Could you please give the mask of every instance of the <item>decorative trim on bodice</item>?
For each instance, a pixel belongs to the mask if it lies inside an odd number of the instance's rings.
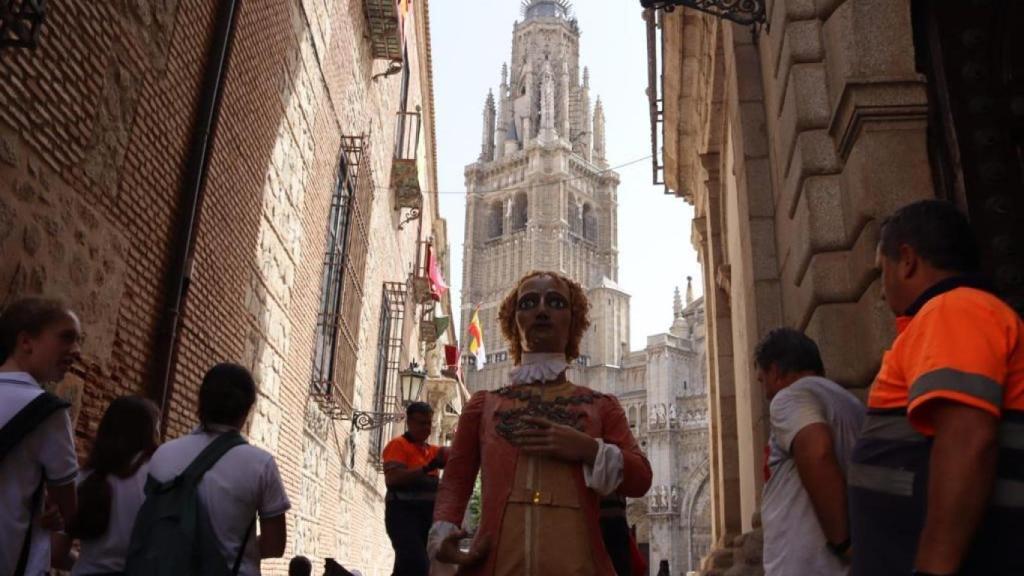
[[[584,427],[585,412],[571,408],[575,406],[592,403],[606,395],[591,391],[581,394],[566,396],[559,396],[551,400],[543,400],[543,396],[524,386],[507,386],[493,392],[499,396],[514,400],[525,401],[527,405],[506,410],[496,410],[494,414],[497,421],[495,428],[496,432],[510,443],[514,441],[518,432],[534,427],[522,421],[523,417],[541,417],[554,423],[572,427],[582,431]]]

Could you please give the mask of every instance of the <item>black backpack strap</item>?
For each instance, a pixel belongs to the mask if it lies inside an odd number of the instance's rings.
[[[185,481],[198,484],[204,474],[222,457],[233,448],[247,443],[238,431],[230,431],[220,435],[203,450],[183,472],[181,476]],[[249,525],[234,564],[232,574],[237,576],[246,549],[248,540],[255,524],[255,518]]]
[[[70,403],[48,392],[44,392],[32,400],[17,413],[0,430],[0,461],[22,440],[26,437],[52,414],[59,410],[70,407]]]
[[[10,452],[16,446],[34,430],[53,414],[59,410],[70,408],[70,403],[48,392],[43,392],[28,403],[7,422],[0,430],[0,462],[4,459]],[[18,576],[22,576],[27,568],[28,557],[31,549],[32,528],[35,517],[35,513],[41,499],[45,480],[45,472],[43,477],[33,494],[30,505],[29,524],[25,534],[17,565],[14,574]]]
[[[247,546],[248,541],[251,536],[256,523],[255,517],[252,522],[249,524],[242,542],[232,570],[232,575],[237,576],[239,572],[241,565]]]
[[[206,472],[230,450],[235,447],[247,443],[238,431],[230,431],[220,435],[203,450],[182,473],[181,476],[188,481],[198,483]]]
[[[26,572],[27,568],[28,559],[31,552],[31,546],[33,525],[35,518],[35,512],[39,505],[42,497],[45,480],[41,480],[34,492],[32,496],[28,528],[26,532],[16,568],[13,576],[24,576]]]

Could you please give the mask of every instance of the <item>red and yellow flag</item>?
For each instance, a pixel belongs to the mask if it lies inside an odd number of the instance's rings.
[[[468,347],[469,352],[475,356],[477,370],[482,370],[486,360],[486,355],[483,338],[482,330],[482,326],[479,319],[479,307],[474,311],[468,330],[470,337],[470,341]]]

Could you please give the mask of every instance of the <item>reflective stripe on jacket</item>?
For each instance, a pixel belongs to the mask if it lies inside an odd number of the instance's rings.
[[[997,297],[962,278],[952,278],[930,288],[897,322],[897,337],[885,356],[868,398],[868,412],[860,438],[854,450],[848,479],[854,549],[853,576],[904,574],[911,572],[926,509],[929,458],[934,428],[928,408],[937,399],[964,404],[988,412],[1000,420],[1000,463],[989,509],[960,574],[1024,574],[1024,557],[1018,552],[1016,541],[1024,531],[1024,325],[1018,315]]]

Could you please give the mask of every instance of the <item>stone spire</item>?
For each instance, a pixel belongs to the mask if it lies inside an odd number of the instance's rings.
[[[552,142],[556,138],[555,129],[555,92],[554,79],[549,60],[545,60],[542,70],[541,81],[541,101],[540,140],[544,143]]]
[[[559,110],[560,122],[558,130],[560,136],[568,141],[571,137],[570,110],[569,104],[570,98],[570,90],[569,71],[568,62],[563,60],[559,91]]]
[[[485,162],[493,159],[495,146],[495,131],[496,111],[493,92],[489,91],[485,104],[483,112],[483,128],[480,160]]]
[[[692,283],[692,276],[687,276],[686,301],[688,307],[694,300],[693,290]]]
[[[591,131],[592,123],[590,103],[590,81],[589,68],[584,66],[583,75],[583,83],[580,95],[581,126],[584,131],[583,137],[581,139],[579,152],[586,160],[590,161],[592,157],[592,139],[593,135]]]
[[[602,102],[599,95],[596,101],[593,122],[593,159],[596,164],[601,167],[607,167],[605,133],[605,119]]]
[[[510,120],[510,101],[508,81],[508,68],[507,64],[503,63],[501,71],[501,83],[499,89],[498,101],[499,110],[495,135],[493,153],[493,159],[496,160],[500,159],[504,153]]]
[[[676,286],[674,291],[673,310],[673,319],[680,318],[682,315],[682,302],[679,288],[680,287]]]

